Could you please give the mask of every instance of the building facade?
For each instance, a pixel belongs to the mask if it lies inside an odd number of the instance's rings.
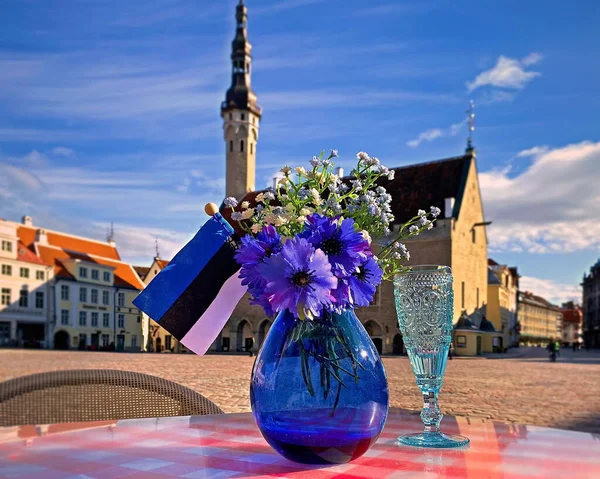
[[[47,319],[52,316],[51,290],[50,286],[53,279],[53,268],[44,262],[33,252],[26,248],[19,238],[17,225],[9,222],[0,220],[0,346],[25,347],[39,348],[49,346],[51,333]]]
[[[37,319],[44,324],[45,338],[45,347],[61,349],[140,351],[142,342],[141,312],[131,303],[143,287],[143,283],[131,265],[122,261],[113,241],[102,242],[34,226],[31,217],[24,217],[22,223],[5,221],[0,224],[3,231],[14,230],[18,242],[20,254],[31,261],[35,260],[48,271],[43,282],[41,271],[34,274],[41,279],[33,295],[37,305],[41,304],[39,297],[34,295],[42,288],[45,293],[46,303],[45,314]]]
[[[583,342],[583,312],[582,308],[572,302],[563,303],[562,308],[562,342],[563,346],[574,346],[579,349]]]
[[[600,259],[590,269],[589,274],[585,275],[582,282],[583,292],[583,312],[584,316],[583,327],[583,334],[584,344],[586,348],[600,348]]]
[[[535,345],[544,346],[551,340],[560,340],[561,336],[560,326],[562,323],[562,312],[560,308],[552,304],[543,298],[526,291],[519,291],[518,298],[518,317],[521,328],[519,340],[520,344],[530,346]]]
[[[487,319],[493,324],[496,330],[502,333],[502,343],[497,346],[502,349],[518,346],[518,342],[517,307],[519,280],[517,268],[499,264],[489,258],[488,263],[490,273],[488,283],[488,304],[486,310]]]

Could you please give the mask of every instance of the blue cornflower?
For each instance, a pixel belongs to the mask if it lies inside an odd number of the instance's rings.
[[[304,238],[294,237],[285,242],[280,252],[265,259],[264,263],[258,267],[259,272],[265,278],[266,284],[265,293],[273,312],[279,312],[287,309],[296,317],[318,317],[324,309],[332,308],[332,296],[331,291],[337,287],[337,279],[333,274],[325,253],[321,249],[316,249]]]
[[[336,302],[336,310],[342,310],[348,307],[360,307],[367,306],[372,302],[377,287],[382,280],[383,272],[374,258],[372,256],[365,257],[363,261],[350,276],[338,280],[338,288],[332,292]]]
[[[259,232],[255,238],[251,235],[244,236],[241,240],[242,246],[235,252],[235,260],[242,266],[239,275],[242,280],[242,285],[247,285],[254,297],[261,294],[267,284],[257,269],[257,265],[262,264],[267,257],[280,251],[281,247],[281,238],[275,227],[271,225],[267,225]]]
[[[327,256],[332,266],[332,270],[336,276],[343,277],[352,273],[357,265],[361,263],[366,251],[370,251],[369,245],[361,233],[356,231],[354,227],[354,220],[350,218],[342,219],[338,217],[332,218],[316,214],[307,217],[307,228],[300,235],[308,240],[314,247],[322,250]]]
[[[315,168],[322,165],[322,160],[315,156],[312,156],[314,157],[310,160],[310,164]]]
[[[234,208],[235,207],[238,205],[238,201],[233,197],[227,197],[224,201],[225,206],[228,207]]]

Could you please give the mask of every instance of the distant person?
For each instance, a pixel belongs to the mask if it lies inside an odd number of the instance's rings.
[[[577,344],[574,340],[572,346],[573,353],[574,352],[576,352],[577,348]]]
[[[560,357],[560,345],[561,347],[560,341],[556,340],[554,344],[554,349],[557,356]]]
[[[556,348],[557,350],[557,343],[552,339],[551,338],[546,347],[547,351],[548,351],[550,360],[553,362],[556,360],[557,353]]]
[[[448,354],[448,359],[451,360],[453,359],[454,347],[452,342],[451,342],[449,347]]]

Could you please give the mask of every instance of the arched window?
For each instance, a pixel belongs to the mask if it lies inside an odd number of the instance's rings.
[[[241,140],[240,143],[240,151],[243,152],[244,152],[244,140]]]
[[[233,152],[233,142],[234,141],[230,140],[229,145],[229,151],[232,152]]]
[[[250,143],[250,153],[253,154],[253,143]]]
[[[242,121],[245,120],[245,115],[243,112],[240,117]]]

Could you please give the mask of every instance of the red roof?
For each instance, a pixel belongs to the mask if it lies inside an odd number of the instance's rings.
[[[167,260],[157,259],[156,262],[159,267],[161,270],[165,268],[165,267],[171,262]]]
[[[48,266],[52,263],[46,263],[40,259],[37,255],[28,248],[20,241],[18,241],[17,248],[17,260],[19,261]]]
[[[574,323],[583,323],[583,313],[581,307],[577,307],[573,309],[565,309],[561,312],[563,312],[563,322]]]

